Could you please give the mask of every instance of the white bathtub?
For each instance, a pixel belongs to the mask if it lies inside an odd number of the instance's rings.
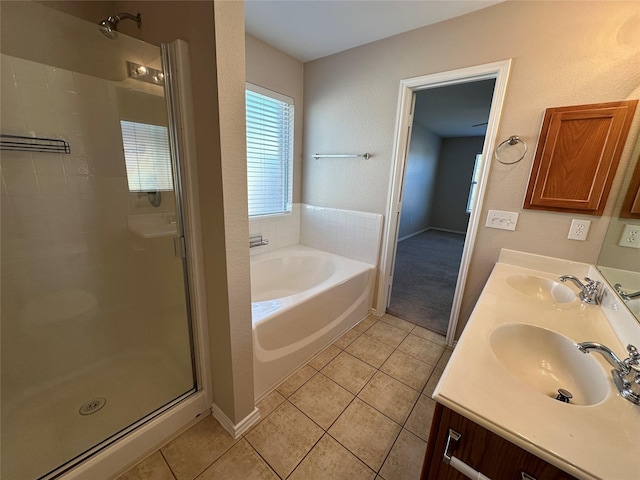
[[[312,357],[365,317],[371,305],[375,266],[301,245],[295,245],[251,257],[251,286],[254,354],[254,388],[257,401]]]

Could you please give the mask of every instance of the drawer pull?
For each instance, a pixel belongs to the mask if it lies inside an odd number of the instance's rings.
[[[459,459],[453,456],[451,452],[455,447],[455,443],[461,438],[461,434],[450,428],[443,456],[443,462],[447,464],[464,475],[468,478],[474,480],[491,480],[490,478],[477,471]]]

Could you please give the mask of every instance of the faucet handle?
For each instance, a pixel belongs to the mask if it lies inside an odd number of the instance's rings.
[[[630,344],[627,347],[627,351],[629,354],[629,358],[625,361],[626,365],[637,372],[640,372],[640,353],[634,345]]]

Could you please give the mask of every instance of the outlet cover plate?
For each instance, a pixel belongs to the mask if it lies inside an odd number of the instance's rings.
[[[586,240],[590,225],[591,221],[587,220],[573,219],[571,225],[568,236],[568,239],[583,241]]]
[[[623,247],[636,248],[640,248],[640,225],[635,225],[627,224],[624,228],[618,245]]]

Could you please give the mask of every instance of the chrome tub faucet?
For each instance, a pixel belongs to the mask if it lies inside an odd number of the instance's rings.
[[[564,283],[568,280],[575,284],[581,291],[579,297],[585,303],[592,305],[597,305],[600,303],[601,293],[601,284],[599,281],[595,281],[587,277],[585,277],[586,284],[584,284],[576,277],[572,275],[564,275],[558,278]]]
[[[249,239],[249,247],[252,248],[260,246],[268,245],[269,241],[267,239],[263,239],[262,235],[256,235],[254,236],[250,236]]]
[[[619,391],[621,396],[635,404],[640,406],[640,353],[635,346],[630,344],[627,346],[628,358],[622,360],[609,348],[601,344],[593,342],[583,342],[576,344],[577,348],[584,353],[589,353],[593,351],[600,353],[614,367],[611,372],[613,377],[614,382]]]

